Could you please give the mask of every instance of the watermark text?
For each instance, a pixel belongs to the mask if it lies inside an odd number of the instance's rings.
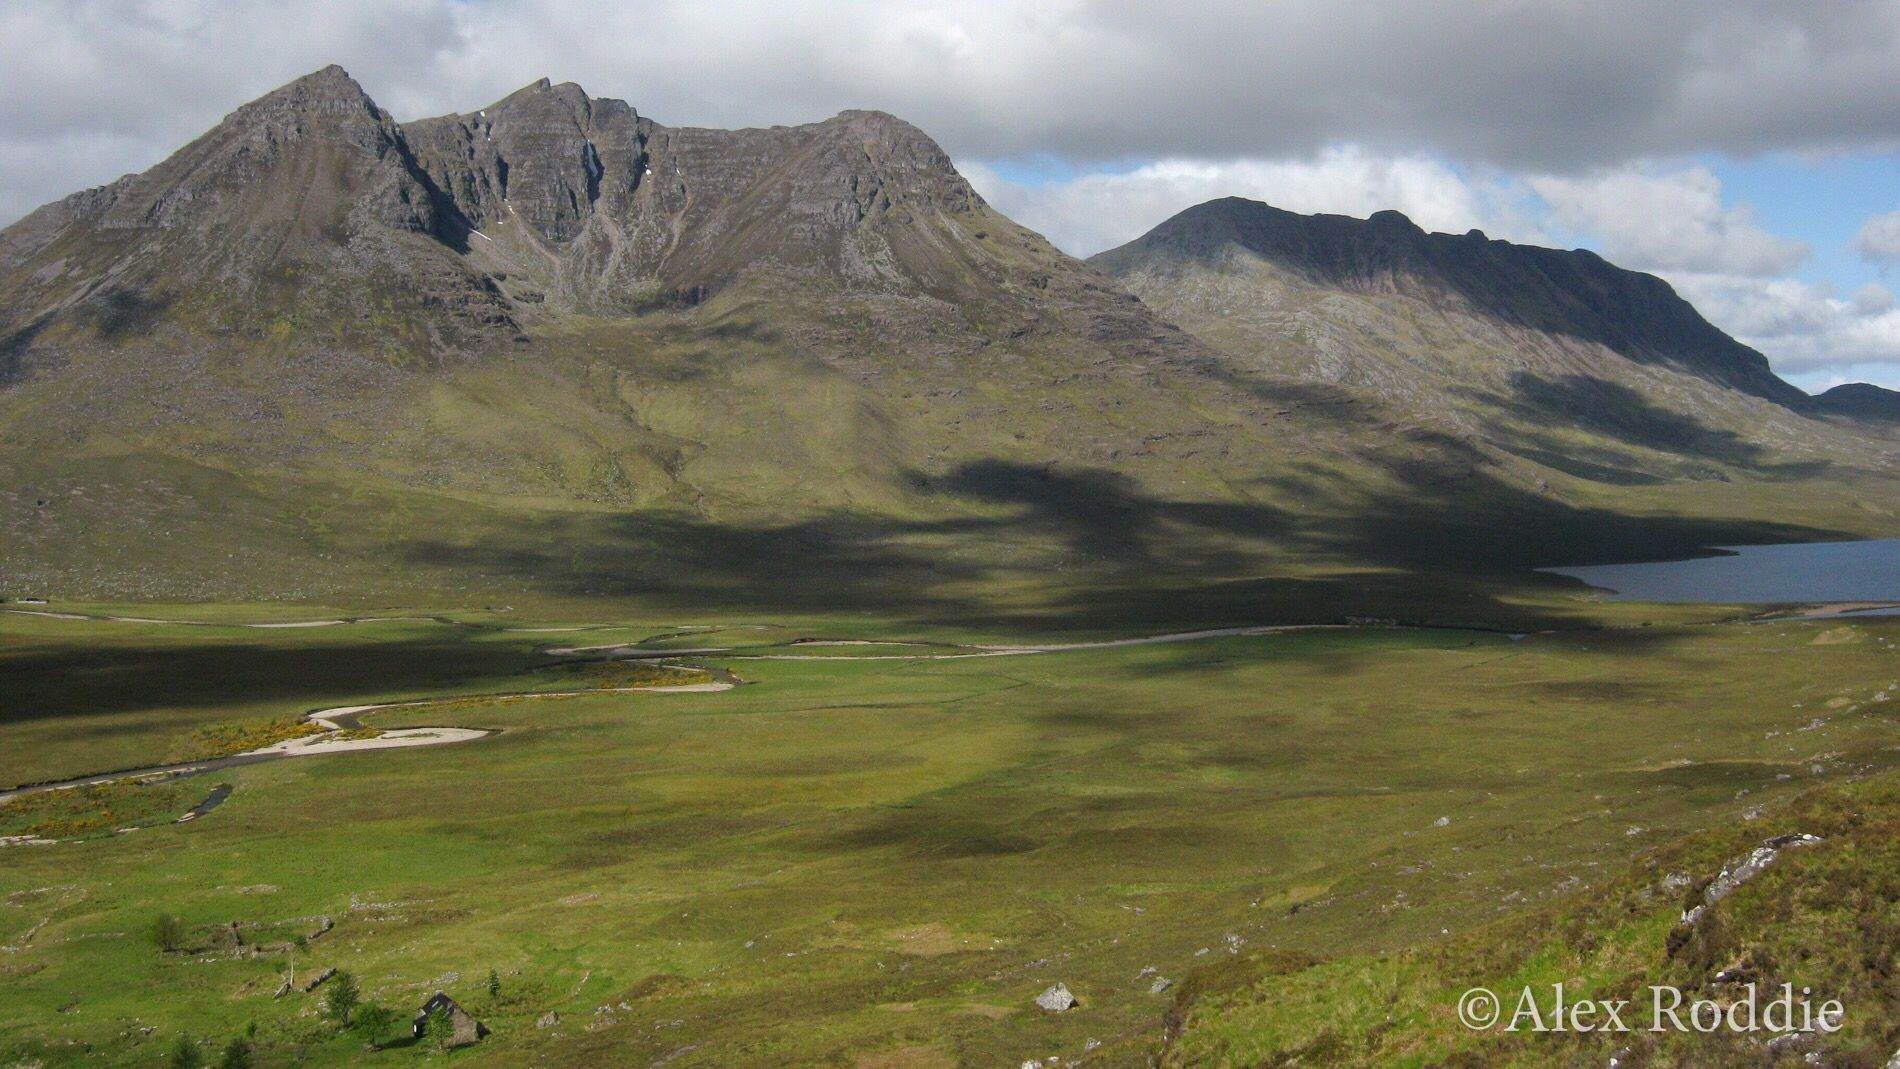
[[[1763,992],[1753,983],[1738,988],[1733,997],[1720,1001],[1704,998],[1690,999],[1679,988],[1652,985],[1641,998],[1621,999],[1574,997],[1562,982],[1546,986],[1527,986],[1502,996],[1488,988],[1474,987],[1463,994],[1458,1003],[1458,1018],[1468,1028],[1479,1031],[1579,1033],[1675,1032],[1712,1034],[1718,1032],[1782,1034],[1804,1032],[1835,1033],[1845,1024],[1845,1008],[1837,999],[1817,1001],[1811,989],[1787,984]]]

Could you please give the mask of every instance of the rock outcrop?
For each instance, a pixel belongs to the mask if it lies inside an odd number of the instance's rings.
[[[1813,845],[1823,841],[1818,837],[1806,834],[1790,834],[1769,839],[1747,855],[1724,867],[1703,893],[1701,903],[1685,911],[1682,916],[1682,924],[1693,925],[1699,922],[1708,910],[1764,871],[1778,859],[1785,850]]]

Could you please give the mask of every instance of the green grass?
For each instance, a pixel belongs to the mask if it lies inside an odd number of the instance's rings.
[[[0,803],[0,835],[63,839],[91,837],[129,827],[142,827],[172,821],[203,800],[212,787],[208,781],[126,780],[40,792]]]
[[[267,629],[107,623],[0,614],[0,674],[7,679],[8,701],[0,709],[0,727],[14,744],[0,748],[0,786],[213,755],[222,747],[205,733],[236,727],[254,731],[290,721],[317,707],[471,692],[559,688],[527,671],[548,663],[534,637],[420,621],[377,622],[333,628]],[[219,619],[219,611],[194,609],[176,615],[191,619]],[[327,617],[320,612],[288,614],[301,620]],[[130,615],[161,617],[165,612],[140,609]],[[250,619],[272,619],[272,610],[264,609]]]
[[[1605,882],[1666,842],[1816,786],[1894,768],[1891,705],[1872,700],[1896,678],[1896,622],[1624,627],[1524,637],[1449,630],[1320,631],[1037,656],[960,660],[732,660],[749,685],[725,693],[617,695],[387,711],[376,726],[454,723],[503,731],[461,746],[300,759],[223,771],[237,791],[206,819],[101,841],[8,849],[1,874],[0,1059],[89,1064],[150,1065],[181,1031],[217,1044],[256,1022],[262,1064],[408,1064],[423,1048],[364,1054],[363,1041],[305,1014],[317,996],[270,997],[286,968],[342,967],[360,977],[368,1000],[407,1012],[440,986],[496,1029],[480,1048],[453,1056],[472,1065],[598,1064],[745,1065],[1001,1065],[1100,1044],[1089,1065],[1141,1065],[1156,1050],[1172,998],[1148,995],[1144,966],[1193,988],[1197,970],[1264,950],[1347,961],[1455,940]],[[687,618],[605,632],[530,634],[423,622],[267,631],[3,618],[8,682],[45,696],[64,678],[86,688],[63,707],[0,724],[0,749],[18,779],[125,761],[214,723],[371,699],[561,688],[538,647],[681,633]],[[191,960],[160,954],[142,934],[164,912],[198,928],[334,915],[336,928],[286,957]],[[816,616],[704,622],[778,625],[746,641],[909,636],[902,625]],[[1356,963],[1326,975],[1358,994],[1336,1015],[1427,984]],[[1050,1018],[1029,1001],[1057,980],[1076,990],[1083,1008]],[[1005,639],[949,629],[914,638]],[[1204,1035],[1252,1034],[1248,1017]],[[483,989],[489,968],[503,978],[498,1001]],[[1856,641],[1813,642],[1845,625]]]
[[[543,670],[538,675],[559,684],[563,688],[607,689],[637,687],[660,687],[705,684],[711,679],[704,671],[662,664],[620,661],[556,665]]]

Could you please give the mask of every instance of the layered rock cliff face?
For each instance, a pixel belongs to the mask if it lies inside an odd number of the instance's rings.
[[[575,85],[550,86],[544,80],[476,113],[415,122],[403,129],[425,170],[475,232],[478,251],[526,253],[525,245],[556,264],[559,295],[586,306],[611,306],[644,300],[692,304],[749,273],[779,273],[873,291],[954,292],[961,244],[972,238],[960,230],[984,206],[936,145],[912,126],[880,112],[849,112],[814,126],[737,131],[668,128],[641,117],[623,101],[591,99]],[[499,245],[497,232],[519,228],[514,245]]]
[[[505,272],[509,265],[546,285],[545,298],[599,311],[694,304],[742,279],[833,285],[849,291],[996,297],[974,277],[993,259],[976,245],[989,230],[1016,230],[992,215],[934,142],[913,126],[879,112],[847,112],[825,123],[768,129],[675,129],[641,118],[627,103],[591,99],[577,86],[541,82],[474,113],[409,123],[404,132],[429,176],[473,230],[473,253]]]

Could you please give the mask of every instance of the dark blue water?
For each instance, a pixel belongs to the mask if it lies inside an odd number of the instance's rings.
[[[1610,592],[1616,600],[1671,602],[1749,603],[1900,602],[1900,539],[1849,542],[1720,547],[1728,555],[1679,561],[1543,569],[1554,573],[1573,577]]]

